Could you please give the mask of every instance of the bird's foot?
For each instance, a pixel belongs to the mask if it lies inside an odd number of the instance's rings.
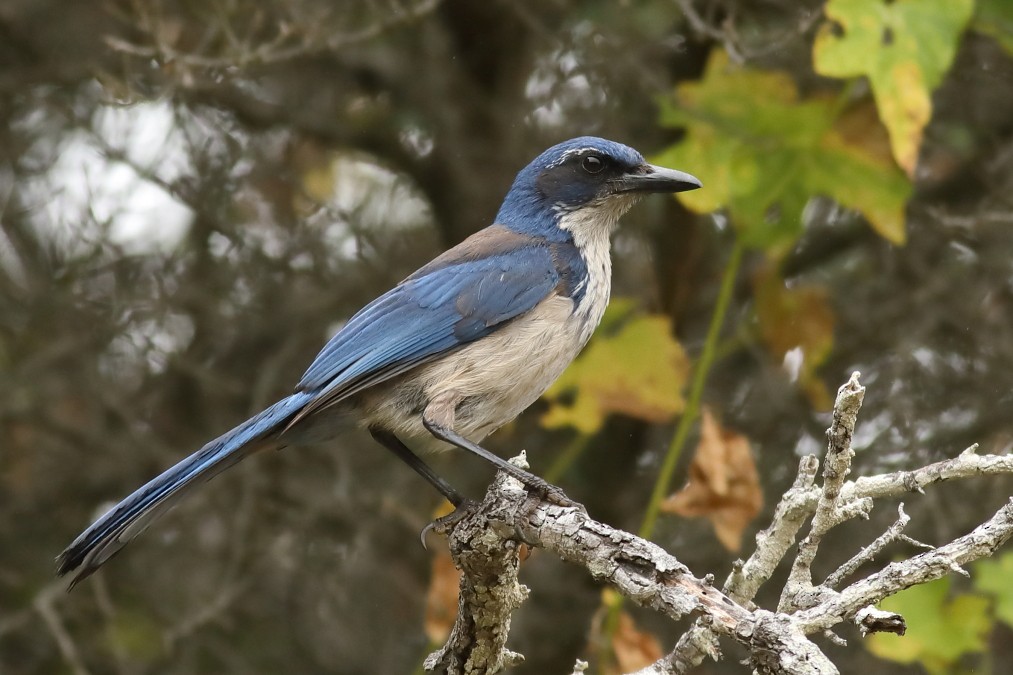
[[[533,474],[525,472],[526,476],[522,478],[518,478],[525,486],[529,493],[537,497],[541,500],[557,506],[566,507],[578,506],[578,503],[572,500],[558,487]]]
[[[437,534],[446,536],[461,521],[477,512],[480,503],[467,498],[462,498],[453,511],[448,514],[435,519],[424,527],[420,533],[420,538],[423,549],[427,550],[426,537],[428,533],[433,532]]]

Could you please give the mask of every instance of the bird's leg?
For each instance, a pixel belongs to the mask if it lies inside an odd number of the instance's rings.
[[[376,441],[392,452],[420,475],[428,482],[456,508],[460,506],[467,500],[445,480],[437,474],[393,433],[377,428],[370,427],[369,432]]]
[[[572,506],[576,504],[566,496],[561,489],[551,484],[539,477],[512,464],[477,444],[473,443],[450,428],[432,419],[427,415],[423,415],[423,426],[438,439],[467,451],[485,460],[508,475],[524,484],[529,490],[542,499],[561,506]]]
[[[433,521],[425,526],[420,533],[420,538],[423,548],[427,548],[426,543],[426,535],[431,530],[445,535],[455,524],[473,512],[477,505],[474,501],[464,497],[436,473],[395,435],[387,431],[377,428],[369,428],[370,433],[376,441],[391,451],[432,485],[454,506],[454,511]]]

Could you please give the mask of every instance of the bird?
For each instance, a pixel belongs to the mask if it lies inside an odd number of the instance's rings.
[[[57,558],[57,575],[70,575],[70,588],[97,570],[156,519],[197,487],[259,450],[304,445],[334,439],[352,420],[424,478],[456,507],[467,501],[414,452],[453,447],[473,453],[517,479],[540,497],[571,504],[561,490],[478,445],[484,438],[528,408],[579,354],[596,328],[608,304],[611,286],[611,237],[620,218],[645,194],[682,192],[703,187],[690,173],[648,164],[641,153],[622,143],[584,135],[546,149],[518,173],[492,223],[432,260],[357,312],[335,333],[311,363],[292,393],[215,439],[135,491],[91,524]]]

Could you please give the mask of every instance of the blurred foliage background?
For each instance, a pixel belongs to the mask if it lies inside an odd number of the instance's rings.
[[[546,146],[577,134],[603,135],[634,145],[657,161],[698,175],[707,187],[680,200],[654,197],[630,213],[615,240],[614,307],[584,356],[539,405],[488,441],[502,455],[527,449],[533,466],[610,524],[649,534],[697,572],[723,577],[793,478],[799,455],[821,451],[832,393],[856,368],[869,388],[855,443],[862,474],[916,467],[980,442],[983,452],[1008,452],[1013,436],[1013,5],[1005,0],[715,0],[573,1],[331,0],[2,0],[0,14],[0,671],[6,673],[414,673],[445,623],[455,584],[445,561],[418,546],[417,534],[438,506],[434,492],[361,433],[317,449],[260,456],[212,482],[71,595],[53,577],[52,559],[99,510],[290,389],[323,341],[355,310],[445,248],[489,223],[515,172]],[[911,634],[826,648],[844,673],[1001,672],[1013,660],[1012,553],[976,566],[974,580],[952,579],[890,601],[907,616]],[[591,658],[594,672],[617,672],[672,647],[682,628],[635,609],[606,620],[613,599],[587,577],[536,551],[524,566],[532,597],[515,618],[511,645],[529,659],[517,673],[568,672],[576,657]],[[1013,491],[1010,479],[943,486],[907,500],[913,537],[940,544],[964,533],[993,512]],[[880,504],[871,523],[852,523],[824,544],[820,564],[827,573],[894,519],[895,504]],[[491,474],[471,458],[446,456],[436,466],[467,494],[480,495]],[[733,647],[729,659],[699,672],[742,673]]]

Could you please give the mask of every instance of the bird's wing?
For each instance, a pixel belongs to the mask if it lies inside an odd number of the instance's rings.
[[[499,226],[491,226],[453,248],[362,309],[327,343],[298,383],[297,390],[317,394],[292,423],[318,410],[489,334],[516,317],[534,308],[568,277],[571,270],[559,264],[558,245],[516,233]]]

